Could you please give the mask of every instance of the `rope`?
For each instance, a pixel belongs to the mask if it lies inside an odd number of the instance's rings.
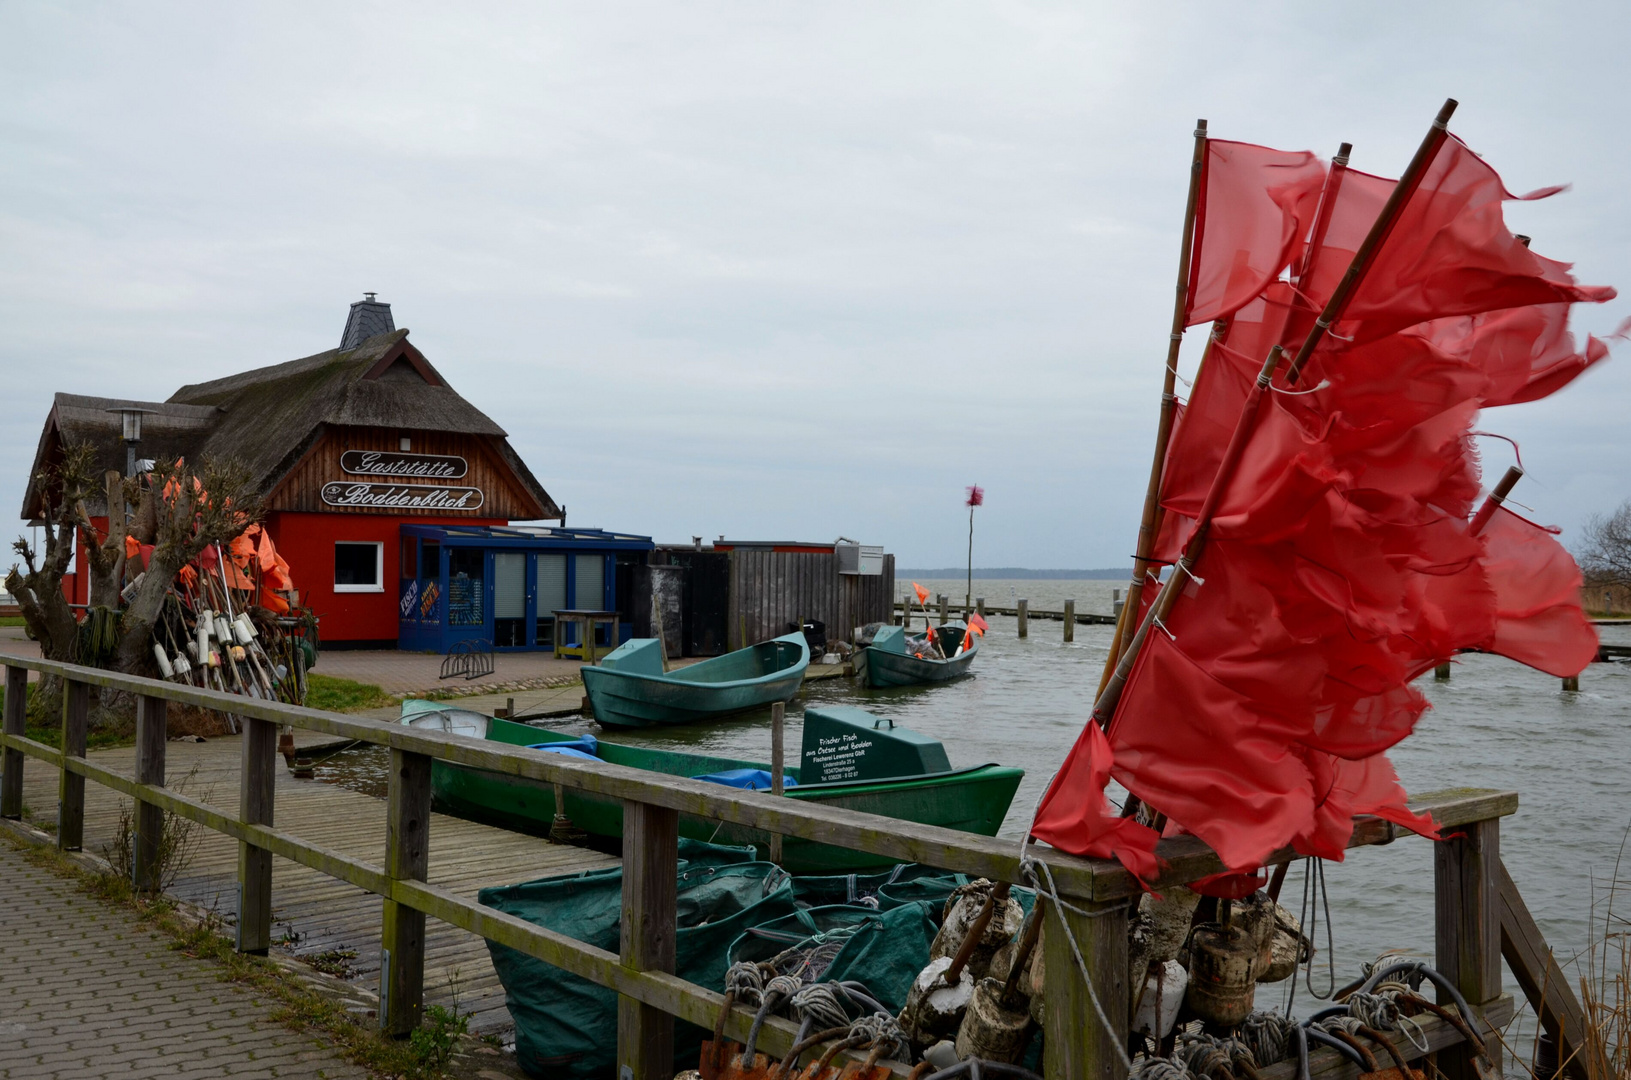
[[[850,1040],[860,1047],[883,1047],[891,1051],[891,1056],[904,1055],[908,1049],[908,1042],[904,1031],[895,1018],[887,1013],[880,1012],[853,1020],[850,1026]]]
[[[733,996],[735,1001],[757,1007],[763,1002],[763,972],[755,963],[739,961],[730,965],[725,978],[725,992]]]
[[[1129,1070],[1129,1080],[1194,1080],[1193,1074],[1180,1062],[1160,1057],[1145,1057],[1136,1062]]]
[[[744,1069],[751,1068],[754,1059],[757,1040],[764,1021],[780,1004],[799,990],[803,983],[797,976],[777,975],[765,984],[762,1003],[757,1011],[741,1056],[741,1062]]]
[[[1254,1011],[1240,1024],[1239,1039],[1251,1054],[1257,1067],[1267,1068],[1284,1060],[1290,1055],[1293,1022],[1276,1011]]]
[[[847,999],[848,995],[841,987],[830,983],[817,983],[802,987],[790,997],[789,1005],[800,1020],[823,1029],[848,1025],[850,1021],[840,995]]]
[[[1276,386],[1271,386],[1270,389],[1277,393],[1289,396],[1301,396],[1318,392],[1327,388],[1332,385],[1329,379],[1323,379],[1320,383],[1315,386],[1303,391],[1292,391]]]
[[[1246,1052],[1244,1046],[1234,1039],[1225,1039],[1204,1033],[1186,1033],[1179,1038],[1174,1050],[1174,1058],[1183,1062],[1189,1071],[1197,1077],[1215,1076],[1220,1073],[1231,1077],[1237,1046],[1242,1053]]]

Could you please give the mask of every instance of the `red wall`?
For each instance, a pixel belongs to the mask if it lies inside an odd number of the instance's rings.
[[[507,525],[504,519],[441,518],[272,511],[264,523],[282,557],[289,563],[294,583],[304,603],[319,617],[322,642],[397,640],[398,634],[398,594],[400,574],[400,526],[405,523],[432,525]],[[338,541],[383,542],[383,593],[335,593],[334,588],[334,544]]]

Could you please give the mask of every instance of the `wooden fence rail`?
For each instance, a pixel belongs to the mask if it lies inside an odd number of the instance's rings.
[[[137,800],[137,882],[153,885],[151,847],[169,812],[239,841],[239,949],[264,954],[271,939],[270,858],[277,855],[384,898],[380,1020],[386,1032],[402,1036],[420,1023],[427,915],[527,954],[621,994],[617,1035],[620,1078],[655,1080],[670,1071],[674,1017],[711,1028],[723,1005],[722,995],[674,976],[677,817],[683,813],[1002,881],[1020,882],[1020,851],[1012,842],[617,766],[534,753],[481,740],[48,661],[6,657],[0,816],[20,816],[23,760],[28,756],[62,769],[59,846],[80,845],[87,778]],[[619,799],[624,803],[623,932],[616,954],[488,908],[427,882],[431,764],[437,760]],[[272,795],[278,723],[390,748],[391,760],[386,805],[388,839],[381,866],[348,857],[276,828]],[[1032,856],[1046,863],[1067,909],[1050,905],[1050,922],[1071,927],[1101,997],[1126,994],[1126,935],[1129,906],[1142,888],[1121,865],[1032,848]],[[1439,872],[1441,966],[1479,1008],[1488,1002],[1488,963],[1500,951],[1497,858],[1458,854]],[[243,783],[237,816],[164,786],[165,710],[169,702],[234,713],[248,721],[243,740]],[[1119,1080],[1123,1071],[1112,1043],[1126,1043],[1126,1009],[1110,1008],[1111,1034],[1065,1002],[1084,1003],[1087,992],[1065,933],[1053,932],[1044,943],[1049,997],[1046,1071],[1049,1076]],[[134,778],[103,767],[84,757],[84,721],[90,686],[126,691],[138,696],[138,757]],[[1499,818],[1517,810],[1516,793],[1461,789],[1412,804],[1479,840],[1478,856],[1492,855]],[[66,679],[63,751],[23,736],[27,670]],[[1154,887],[1190,882],[1223,869],[1216,855],[1197,839],[1181,838],[1162,842],[1163,870]],[[1379,818],[1361,818],[1349,846],[1388,843],[1404,832]],[[773,1017],[760,1032],[760,1047],[778,1056],[792,1046],[796,1026]],[[727,1037],[746,1038],[753,1011],[735,1007],[725,1021]],[[1269,857],[1270,866],[1299,858],[1287,848]],[[1450,955],[1444,953],[1446,924],[1458,927]],[[1569,1016],[1568,1008],[1552,1000],[1544,1017]]]

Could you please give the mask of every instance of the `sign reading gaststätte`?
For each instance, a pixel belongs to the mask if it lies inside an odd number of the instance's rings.
[[[340,461],[342,470],[351,474],[387,478],[447,480],[465,477],[468,470],[466,459],[460,456],[367,450],[348,450],[342,453]]]

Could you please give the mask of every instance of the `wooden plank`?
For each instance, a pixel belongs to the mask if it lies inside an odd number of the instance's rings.
[[[625,969],[673,974],[676,960],[677,836],[678,814],[672,810],[628,801],[624,805],[625,856],[622,889],[620,960]],[[673,1015],[626,995],[618,997],[618,1060],[620,1080],[668,1080],[673,1071]]]
[[[8,745],[0,757],[0,817],[18,819],[23,815],[24,753]],[[27,671],[24,667],[7,665],[6,670],[3,711],[3,717],[0,721],[0,731],[9,736],[23,736],[26,725],[26,701]]]
[[[1470,822],[1459,829],[1460,835],[1434,844],[1435,884],[1435,966],[1460,992],[1475,1012],[1501,995],[1498,871],[1499,863],[1499,819]],[[1450,1080],[1479,1080],[1472,1051],[1462,1046],[1440,1055],[1439,1066]],[[1497,1032],[1490,1030],[1485,1037],[1487,1051],[1499,1069],[1501,1046]],[[1449,994],[1439,991],[1439,1004],[1450,1004]]]
[[[239,818],[246,823],[271,825],[274,821],[278,726],[267,720],[246,717],[241,754]],[[237,947],[240,952],[266,956],[272,940],[272,852],[240,842],[238,856],[239,898],[237,928]]]
[[[384,905],[379,1017],[381,1029],[391,1036],[404,1037],[419,1026],[424,1003],[425,913],[389,898]],[[428,874],[429,845],[428,840],[431,811],[431,758],[421,754],[392,750],[387,803],[386,876],[392,881],[426,881]]]
[[[1123,1059],[1128,1040],[1128,906],[1124,900],[1101,906],[1067,897],[1066,901],[1088,913],[1083,915],[1047,901],[1047,921],[1044,940],[1044,992],[1047,1003],[1045,1033],[1045,1072],[1048,1077],[1068,1077],[1074,1080],[1125,1080],[1127,1073]],[[1070,939],[1072,935],[1093,979],[1091,991],[1084,979]],[[1095,995],[1111,1030],[1107,1030],[1092,1001]]]
[[[1431,1053],[1436,1053],[1461,1044],[1461,1035],[1454,1026],[1434,1015],[1424,1014],[1412,1021],[1421,1028],[1419,1035],[1412,1026],[1411,1034],[1421,1039],[1429,1050],[1423,1051],[1403,1034],[1394,1034],[1391,1039],[1408,1061],[1417,1061]],[[1310,1048],[1308,1080],[1358,1080],[1361,1070],[1346,1057],[1331,1048]],[[1485,1020],[1502,1029],[1510,1022],[1514,1012],[1514,1003],[1511,995],[1505,995],[1486,1005]],[[1297,1060],[1293,1059],[1259,1069],[1262,1080],[1296,1080]],[[1394,1062],[1386,1049],[1376,1048],[1376,1056],[1384,1068],[1393,1068]]]
[[[1503,863],[1497,860],[1501,952],[1543,1028],[1557,1040],[1559,1061],[1565,1061],[1564,1071],[1579,1080],[1606,1080],[1611,1075],[1602,1046],[1590,1035],[1586,1014]]]
[[[164,823],[163,807],[147,799],[150,789],[135,794],[138,799],[133,817],[132,854],[132,872],[134,885],[142,891],[155,892],[160,890],[162,836]],[[164,698],[144,695],[137,698],[135,779],[139,784],[162,788],[165,782],[166,724],[167,703]]]
[[[83,850],[86,790],[84,777],[63,769],[59,774],[57,847],[62,852]],[[62,748],[64,754],[84,759],[87,747],[90,688],[82,683],[68,679],[64,684]]]

